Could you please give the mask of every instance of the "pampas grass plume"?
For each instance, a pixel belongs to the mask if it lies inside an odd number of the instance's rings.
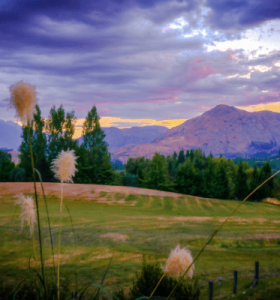
[[[63,183],[64,182],[73,182],[72,178],[77,170],[75,166],[77,165],[76,161],[77,157],[74,154],[74,150],[68,150],[66,151],[61,151],[57,158],[53,160],[52,165],[52,169],[55,174],[55,177]]]
[[[10,101],[10,105],[15,107],[17,112],[17,115],[21,121],[23,125],[27,125],[27,121],[31,122],[33,119],[33,114],[35,113],[35,109],[37,102],[35,87],[29,84],[27,84],[22,81],[21,81],[14,84],[16,85],[11,85],[9,89],[10,89],[11,96]]]
[[[183,275],[184,273],[190,265],[192,263],[193,259],[189,250],[185,248],[180,249],[180,245],[177,245],[177,247],[171,251],[171,252],[165,266],[164,271],[164,272],[173,277],[177,278]],[[194,265],[192,265],[187,274],[190,277],[194,276],[193,275],[194,269]]]
[[[20,205],[22,211],[20,216],[21,220],[21,231],[23,228],[25,220],[26,221],[30,227],[30,234],[32,235],[34,228],[34,224],[36,221],[36,210],[34,207],[34,201],[32,197],[26,196],[26,198],[23,194],[19,194],[18,196],[17,194],[17,200],[15,200],[15,205]]]

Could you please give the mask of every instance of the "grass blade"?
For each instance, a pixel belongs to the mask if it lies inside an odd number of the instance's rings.
[[[75,230],[74,230],[72,218],[70,212],[70,211],[67,205],[65,205],[66,208],[68,212],[71,223],[72,230],[74,238],[75,248],[77,247],[76,240]]]
[[[108,265],[106,271],[103,276],[101,283],[101,287],[102,286],[104,281],[109,269],[111,262],[113,258],[113,256],[112,256]],[[100,288],[99,288],[94,298],[95,299],[99,299],[96,297],[98,297],[100,290]]]

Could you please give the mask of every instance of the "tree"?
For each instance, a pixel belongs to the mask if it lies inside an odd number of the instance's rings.
[[[255,165],[254,168],[251,181],[250,184],[250,192],[254,191],[260,184],[260,171],[257,167],[257,165]],[[253,200],[258,200],[260,195],[259,194],[259,190],[258,190],[248,199]]]
[[[149,159],[147,159],[144,157],[139,157],[135,158],[129,157],[129,158],[125,166],[126,172],[126,174],[134,175],[136,177],[128,177],[133,179],[128,180],[130,186],[142,186],[142,182],[143,182],[145,178],[145,174],[148,170]],[[137,185],[132,185],[132,184],[136,184]],[[124,176],[123,179],[125,178]]]
[[[19,164],[19,168],[24,169],[24,174],[25,176],[24,181],[33,181],[32,173],[31,158],[30,153],[29,138],[28,131],[28,127],[22,126],[22,132],[21,136],[22,138],[22,142],[19,148],[20,153],[18,157],[19,157],[20,162]],[[33,131],[32,127],[30,127],[31,141],[32,146],[34,144]],[[35,157],[35,152],[34,154],[34,159]]]
[[[33,141],[32,145],[34,154],[34,163],[35,167],[40,173],[42,177],[42,181],[46,182],[50,181],[51,177],[50,166],[48,162],[47,161],[47,149],[48,151],[47,138],[45,132],[43,132],[45,123],[44,119],[42,119],[41,115],[41,111],[38,105],[36,105],[36,113],[34,114],[33,127]]]
[[[183,149],[181,150],[180,150],[178,158],[178,165],[181,164],[185,162],[185,157]]]
[[[2,150],[0,150],[0,182],[7,182],[10,180],[9,176],[11,172],[15,169],[15,165],[12,161],[12,157],[11,154],[6,152]]]
[[[168,155],[166,158],[167,165],[168,169],[168,176],[170,181],[174,181],[177,176],[178,166],[177,167],[177,162],[176,158],[173,157],[175,156]]]
[[[267,198],[272,196],[273,185],[273,181],[271,180],[266,183],[258,190],[260,192],[258,193],[259,199],[257,200],[263,200],[261,199]],[[271,167],[269,163],[267,162],[266,161],[263,165],[261,171],[260,169],[259,184],[260,184],[264,182],[266,180],[272,175],[271,172]]]
[[[184,163],[184,164],[180,166],[177,174],[176,183],[176,187],[177,191],[184,194],[193,195],[197,195],[198,189],[198,181],[199,183],[198,176],[198,170],[196,170],[193,164],[188,160]]]
[[[149,162],[149,169],[146,178],[144,182],[145,187],[152,189],[161,190],[168,190],[169,188],[168,184],[167,169],[167,165],[165,161],[165,157],[159,153],[158,152],[154,154],[154,155],[151,162]]]
[[[49,134],[48,139],[48,149],[47,162],[50,167],[53,161],[59,154],[62,150],[64,151],[71,150],[75,150],[75,155],[78,149],[78,142],[75,140],[73,138],[75,131],[75,125],[76,119],[74,111],[66,113],[62,105],[58,109],[54,106],[51,108],[49,116],[46,122],[46,129]],[[50,177],[53,182],[54,179],[54,175],[52,171],[50,171]]]
[[[41,111],[38,105],[36,105],[36,111],[34,114],[32,123],[30,127],[31,141],[32,148],[34,160],[34,166],[41,174],[43,181],[50,181],[50,167],[47,161],[47,140],[46,135],[43,131],[44,127],[44,121],[41,117]],[[19,148],[20,152],[19,157],[20,160],[19,169],[24,169],[25,172],[20,171],[19,176],[21,182],[25,173],[25,181],[33,181],[32,172],[29,141],[28,127],[22,126],[22,143]]]
[[[242,164],[243,163],[240,163],[238,169],[237,177],[236,178],[235,183],[235,187],[234,191],[235,193],[235,197],[239,200],[243,200],[249,194],[249,190],[247,180],[247,176],[243,169]]]
[[[214,194],[215,198],[222,199],[228,199],[230,194],[229,182],[224,163],[221,161],[216,171],[215,181],[214,186]]]
[[[112,165],[110,161],[110,155],[107,148],[108,146],[106,142],[104,141],[105,135],[103,131],[100,126],[99,118],[95,105],[88,114],[83,125],[83,141],[82,146],[85,150],[86,158],[84,164],[80,165],[83,170],[85,174],[91,181],[91,183],[108,184],[114,181],[114,173],[112,169]]]
[[[216,179],[215,166],[212,158],[210,157],[208,157],[207,165],[204,171],[203,176],[202,195],[205,197],[211,198],[215,198],[215,183]]]
[[[206,162],[206,158],[204,152],[203,153],[200,149],[196,149],[194,152],[193,159],[194,167],[200,171],[201,171],[205,168]]]
[[[58,155],[62,150],[66,150],[68,149],[64,149],[63,144],[64,144],[63,139],[63,129],[65,121],[65,112],[62,105],[57,109],[57,111],[55,106],[52,107],[50,111],[49,118],[47,119],[46,128],[49,134],[48,139],[48,163],[51,164],[52,162]]]

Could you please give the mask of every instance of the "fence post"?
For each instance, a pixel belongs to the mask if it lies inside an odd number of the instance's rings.
[[[233,291],[233,295],[236,295],[237,291],[237,279],[238,271],[234,271],[234,280]]]
[[[211,280],[209,280],[209,300],[213,300],[213,281]]]
[[[258,285],[259,279],[259,261],[255,261],[255,275],[256,285]]]
[[[219,300],[221,300],[221,287],[222,277],[220,277],[219,280]]]

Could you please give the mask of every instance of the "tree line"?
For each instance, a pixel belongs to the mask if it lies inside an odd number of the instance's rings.
[[[57,108],[53,106],[50,111],[48,118],[44,119],[41,116],[41,110],[37,104],[31,128],[31,137],[34,156],[35,168],[40,171],[42,178],[44,182],[56,182],[51,167],[51,163],[62,150],[74,150],[77,157],[77,171],[74,179],[74,183],[91,183],[130,186],[169,191],[210,198],[229,199],[235,199],[242,200],[261,183],[271,176],[271,167],[268,162],[264,163],[261,169],[255,165],[253,169],[244,161],[237,165],[233,160],[222,157],[216,158],[210,153],[207,157],[200,149],[182,150],[166,156],[157,153],[150,159],[143,157],[134,158],[130,157],[125,166],[125,170],[121,172],[115,172],[111,161],[107,143],[104,141],[105,135],[100,126],[100,120],[95,105],[88,113],[82,127],[83,142],[79,145],[74,138],[76,118],[74,111],[66,113],[62,105]],[[22,143],[19,149],[19,155],[20,163],[16,166],[11,160],[10,154],[0,150],[0,181],[32,181],[31,174],[29,143],[27,127],[22,127]],[[252,196],[250,200],[259,200],[277,195],[280,184],[279,179],[269,181]]]
[[[35,114],[31,126],[31,140],[34,158],[35,167],[41,174],[43,182],[55,182],[54,175],[51,169],[52,162],[62,150],[74,150],[77,157],[77,171],[73,181],[77,183],[114,184],[115,176],[110,159],[107,143],[104,141],[105,135],[100,126],[100,120],[95,106],[89,111],[83,125],[82,133],[84,137],[80,146],[77,140],[73,139],[75,128],[76,119],[74,111],[66,113],[62,105],[57,108],[53,106],[50,111],[48,118],[44,119],[41,116],[41,110],[37,104]],[[16,166],[11,160],[11,155],[3,151],[0,151],[0,181],[21,181],[25,182],[32,181],[32,173],[31,169],[28,133],[28,128],[23,126],[22,129],[22,142],[19,148],[20,153],[19,156],[20,163]]]
[[[233,160],[222,157],[214,158],[211,153],[206,157],[204,153],[199,149],[192,149],[185,152],[181,150],[178,155],[175,151],[172,155],[165,156],[156,152],[151,160],[144,157],[133,158],[129,158],[125,166],[125,171],[120,173],[120,178],[123,185],[169,191],[210,198],[243,200],[246,196],[265,180],[271,176],[271,167],[268,162],[264,163],[261,169],[257,168],[256,164],[253,169],[246,162],[242,162],[238,165],[234,164]],[[249,198],[258,201],[265,198],[270,197],[276,192],[279,180],[275,179],[268,182]]]

